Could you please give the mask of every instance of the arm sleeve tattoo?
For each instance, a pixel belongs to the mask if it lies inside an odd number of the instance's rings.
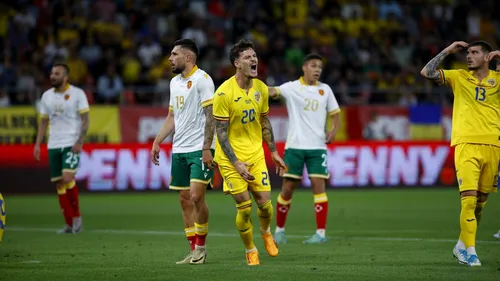
[[[270,120],[269,120],[268,116],[262,116],[261,122],[262,126],[262,136],[267,145],[271,152],[275,152],[277,150],[276,147],[273,131]]]
[[[81,128],[80,135],[78,141],[79,143],[83,143],[84,140],[87,134],[89,125],[89,116],[88,111],[87,113],[81,114]]]
[[[206,119],[204,130],[204,138],[203,149],[206,150],[210,149],[213,142],[214,133],[215,129],[215,120],[213,117],[213,109],[212,105],[210,105],[203,108],[205,113]]]
[[[446,57],[449,54],[444,50],[443,50],[426,64],[422,72],[423,73],[425,73],[425,77],[434,81],[439,82],[441,81],[441,75],[439,72],[438,67]]]
[[[215,120],[216,134],[217,132],[218,141],[222,149],[233,165],[238,160],[229,142],[228,135],[228,133],[229,121]]]

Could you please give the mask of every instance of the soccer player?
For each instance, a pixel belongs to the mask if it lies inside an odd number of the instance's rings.
[[[497,60],[496,69],[497,72],[500,72],[500,60]],[[500,229],[498,232],[494,234],[494,236],[495,238],[499,238],[500,240]]]
[[[304,75],[297,80],[286,83],[278,87],[269,87],[269,96],[275,99],[281,97],[285,98],[288,114],[290,119],[284,160],[289,170],[284,175],[281,193],[280,193],[277,200],[277,224],[274,237],[278,244],[287,242],[285,235],[285,222],[291,205],[292,197],[295,187],[300,183],[305,165],[311,180],[317,229],[315,234],[302,243],[309,244],[327,243],[325,232],[328,210],[328,199],[325,191],[326,181],[329,177],[327,165],[327,144],[333,141],[337,132],[340,122],[340,109],[332,90],[328,85],[318,81],[322,71],[322,56],[311,54],[305,57],[302,68]],[[325,132],[328,117],[332,119],[332,126]]]
[[[253,225],[251,221],[252,203],[250,192],[258,207],[258,216],[260,220],[260,231],[268,254],[273,257],[277,256],[279,251],[270,231],[270,225],[273,214],[273,208],[270,197],[271,188],[269,175],[264,156],[262,142],[263,138],[272,154],[272,159],[276,166],[276,172],[283,176],[286,167],[278,152],[275,145],[272,127],[268,115],[269,110],[268,99],[268,88],[257,76],[258,59],[252,41],[241,40],[231,48],[229,57],[231,62],[236,69],[236,74],[221,85],[216,91],[213,104],[214,108],[213,114],[216,121],[216,130],[217,138],[215,156],[215,161],[224,180],[223,188],[224,194],[231,194],[237,207],[236,225],[246,250],[246,256],[247,264],[252,266],[260,264],[258,253],[253,237]]]
[[[215,125],[212,112],[212,106],[214,91],[214,84],[210,76],[204,71],[197,67],[196,62],[199,51],[195,42],[190,39],[182,39],[175,42],[169,59],[173,72],[180,75],[175,76],[170,83],[170,100],[169,111],[163,126],[155,139],[152,149],[152,161],[155,165],[159,165],[159,159],[160,145],[168,135],[174,132],[173,142],[171,176],[170,189],[179,191],[186,236],[191,246],[191,252],[176,264],[203,264],[206,260],[206,252],[205,243],[208,230],[208,208],[205,202],[205,195],[207,186],[213,183],[213,140],[215,133]]]
[[[500,153],[500,73],[488,69],[489,60],[500,58],[500,51],[493,51],[488,43],[481,41],[470,43],[459,41],[451,44],[430,61],[421,71],[421,75],[442,85],[446,84],[450,86],[454,94],[451,146],[455,146],[455,165],[461,199],[460,228],[461,232],[457,243],[453,249],[453,254],[461,264],[467,264],[471,266],[480,266],[481,262],[478,258],[475,247],[476,234],[478,225],[489,194],[497,190]],[[469,71],[459,69],[445,70],[438,69],[438,65],[442,62],[447,55],[458,52],[463,49],[467,49],[467,62]]]
[[[40,104],[40,119],[34,151],[35,160],[40,161],[40,145],[45,135],[47,127],[50,121],[50,129],[48,143],[48,152],[51,181],[55,182],[60,205],[65,221],[65,226],[57,234],[70,233],[79,233],[82,229],[82,221],[79,208],[78,188],[75,183],[74,176],[77,170],[81,151],[89,126],[89,103],[83,90],[68,83],[69,67],[64,64],[55,64],[51,69],[50,80],[53,87],[43,93]]]

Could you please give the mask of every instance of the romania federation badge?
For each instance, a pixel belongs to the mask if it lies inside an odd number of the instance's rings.
[[[260,92],[255,92],[254,97],[255,101],[259,102],[260,100],[261,95]]]
[[[493,78],[491,78],[487,80],[488,85],[493,86],[496,84],[496,80]]]

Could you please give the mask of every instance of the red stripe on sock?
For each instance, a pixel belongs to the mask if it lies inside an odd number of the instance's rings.
[[[316,222],[317,224],[317,229],[325,229],[327,220],[328,210],[328,201],[324,202],[318,203],[315,203]]]
[[[276,223],[277,227],[284,228],[289,210],[291,206],[291,204],[286,205],[280,204],[278,201],[277,204],[276,211],[277,209],[276,216]]]
[[[207,234],[202,235],[198,234],[195,235],[196,239],[196,243],[194,243],[198,246],[205,246]]]
[[[67,189],[66,192],[67,195],[70,203],[73,210],[75,218],[76,217],[80,217],[79,202],[79,193],[78,188],[75,183],[75,185],[71,189]]]
[[[65,221],[67,225],[72,226],[73,221],[73,217],[74,213],[72,207],[66,194],[58,194],[59,202]]]
[[[190,245],[191,250],[193,251],[195,249],[196,241],[196,236],[192,235],[194,236],[191,236],[187,237],[187,239]]]

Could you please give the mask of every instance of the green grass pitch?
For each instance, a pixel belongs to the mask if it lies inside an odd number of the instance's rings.
[[[492,194],[484,212],[478,235],[477,251],[484,266],[475,268],[459,265],[452,257],[452,250],[459,231],[459,196],[455,189],[402,189],[364,190],[338,190],[329,192],[330,207],[327,231],[329,242],[323,245],[303,245],[302,240],[315,231],[312,195],[309,191],[297,192],[294,197],[286,228],[290,243],[280,246],[280,255],[275,258],[268,257],[256,226],[254,230],[256,244],[260,251],[261,267],[248,267],[245,262],[244,249],[235,227],[235,206],[230,197],[222,195],[220,191],[210,191],[207,196],[210,212],[207,264],[197,266],[174,264],[188,252],[188,245],[184,236],[177,193],[173,192],[138,194],[84,194],[80,198],[85,231],[78,235],[56,235],[55,230],[63,224],[56,196],[6,196],[7,223],[3,243],[0,247],[0,281],[55,280],[288,280],[430,280],[434,281],[445,280],[500,280],[500,241],[492,236],[500,227],[500,196]],[[255,206],[253,224],[259,226]],[[273,204],[275,204],[277,192],[273,192]]]

